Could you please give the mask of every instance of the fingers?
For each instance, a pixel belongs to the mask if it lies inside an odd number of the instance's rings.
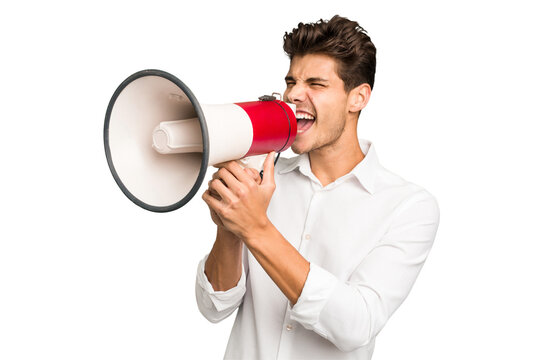
[[[263,175],[262,184],[274,184],[274,159],[275,153],[273,150],[272,152],[268,154],[265,160],[263,167],[264,171]]]
[[[212,175],[213,180],[221,182],[227,187],[233,191],[233,192],[237,192],[242,189],[243,185],[240,182],[226,167],[219,169],[217,172]]]
[[[210,194],[209,190],[208,190],[203,193],[202,198],[207,204],[210,208],[210,209],[215,211],[218,212],[223,209],[223,204],[218,200],[212,196]]]
[[[230,173],[234,175],[238,181],[243,182],[249,182],[250,179],[251,181],[251,177],[240,164],[236,161],[228,161],[230,162],[226,162],[214,165],[215,167],[219,167],[221,171],[222,168],[227,169]]]
[[[235,161],[231,161],[213,165],[219,169],[217,172],[213,174],[212,179],[221,179],[225,184],[228,187],[236,193],[242,192],[246,189],[241,184],[247,185],[249,187],[254,183],[258,185],[262,184],[262,179],[258,170],[251,168],[244,168]],[[273,178],[274,174],[273,163],[275,152],[271,152],[267,157],[264,164],[265,170],[270,172],[267,178]],[[268,169],[270,165],[272,169]]]
[[[219,195],[221,199],[225,200],[225,202],[230,203],[236,198],[232,191],[219,179],[214,179],[209,182],[209,191],[214,192],[215,192]]]
[[[253,189],[257,185],[261,183],[260,179],[256,176],[256,170],[245,169],[236,162],[229,162],[221,164],[224,165],[211,177],[221,180],[235,195],[241,196],[246,193],[249,189]]]
[[[246,168],[245,171],[248,172],[248,173],[259,186],[262,180],[259,171],[253,168]]]
[[[210,195],[218,200],[222,200],[221,196],[214,190],[213,190],[209,188],[208,190]]]
[[[248,183],[252,181],[253,181],[253,177],[248,173],[250,172],[245,171],[245,168],[241,166],[238,162],[234,161],[235,162],[231,162],[224,167],[231,172],[238,180],[244,183]]]
[[[258,184],[260,184],[261,180],[260,172],[257,170],[253,168],[245,168],[244,171]],[[217,174],[219,173],[217,172],[212,175],[212,179],[217,179],[221,177]]]
[[[220,200],[222,199],[220,195],[212,188],[211,189],[211,184],[212,180],[211,179],[208,183],[208,188],[209,194],[218,200]]]

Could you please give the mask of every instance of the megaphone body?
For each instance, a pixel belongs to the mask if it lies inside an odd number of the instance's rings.
[[[105,119],[104,132],[105,151],[109,167],[116,182],[126,196],[136,204],[149,211],[164,212],[175,210],[186,204],[196,193],[203,182],[208,166],[227,161],[247,158],[275,151],[279,153],[290,147],[295,140],[297,129],[295,106],[269,96],[262,97],[257,101],[218,105],[201,105],[186,85],[173,75],[160,70],[143,70],[128,77],[117,89],[110,100]]]

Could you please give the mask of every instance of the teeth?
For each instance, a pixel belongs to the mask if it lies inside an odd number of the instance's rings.
[[[300,113],[296,115],[297,119],[304,119],[313,120],[315,119],[312,115],[304,113]]]

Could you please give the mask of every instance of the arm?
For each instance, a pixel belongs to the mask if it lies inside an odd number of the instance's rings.
[[[202,196],[212,210],[217,214],[224,227],[236,235],[248,248],[267,273],[290,301],[295,304],[300,295],[309,271],[309,263],[277,230],[269,220],[266,214],[267,208],[275,188],[274,178],[273,153],[265,159],[264,170],[264,177],[260,185],[246,174],[237,162],[226,162],[217,173],[215,179],[210,184],[210,190],[219,196],[212,196],[209,191]]]
[[[235,244],[238,240],[224,229],[218,226],[217,237],[211,252],[199,264],[197,272],[196,291],[196,297],[198,308],[205,318],[214,323],[218,322],[226,318],[234,312],[242,302],[246,289],[247,267],[243,267],[242,256],[242,243],[238,250],[233,246],[228,246],[228,240]]]
[[[350,351],[370,343],[393,313],[405,299],[413,285],[432,245],[439,223],[439,209],[435,200],[426,190],[415,194],[397,208],[393,215],[394,219],[391,228],[366,257],[359,259],[359,264],[349,279],[344,282],[318,265],[308,263],[288,241],[281,236],[266,217],[266,210],[275,186],[273,179],[273,165],[267,159],[265,166],[265,177],[260,186],[255,186],[236,169],[236,165],[227,163],[218,173],[222,182],[212,182],[211,187],[217,191],[222,199],[206,198],[207,203],[218,215],[226,227],[243,241],[276,284],[287,297],[292,305],[291,318],[330,341],[343,351]]]
[[[241,304],[245,291],[246,274],[243,268],[243,244],[241,240],[232,233],[227,230],[215,212],[210,208],[212,220],[217,224],[217,233],[215,242],[208,256],[203,259],[199,265],[197,277],[196,293],[197,303],[200,311],[209,321],[217,322],[227,317]],[[260,182],[259,173],[246,168],[246,172],[251,175],[254,180]],[[213,196],[219,197],[215,192]],[[206,190],[210,194],[212,190]]]
[[[310,272],[301,296],[291,312],[291,318],[301,323],[305,328],[310,329],[332,342],[343,351],[350,351],[370,343],[383,327],[389,318],[407,297],[423,265],[432,246],[439,223],[439,210],[436,200],[425,190],[413,195],[394,212],[392,226],[367,256],[362,259],[348,281],[339,281],[333,274],[312,263]]]
[[[245,285],[246,281],[246,276],[243,271],[237,285],[227,291],[215,291],[212,287],[204,273],[204,265],[207,259],[207,255],[201,260],[197,271],[196,290],[196,299],[199,310],[204,317],[211,322],[216,323],[226,318],[234,312],[242,302],[246,289]]]
[[[222,226],[218,226],[217,231],[216,239],[205,263],[204,272],[215,291],[226,291],[234,287],[240,279],[242,270],[242,250],[243,244],[241,240],[227,230]]]
[[[281,234],[269,221],[268,224],[260,233],[252,233],[243,240],[252,254],[270,277],[294,306],[301,294],[310,269],[310,264]]]

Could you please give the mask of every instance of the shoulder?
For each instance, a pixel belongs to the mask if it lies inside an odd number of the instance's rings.
[[[376,194],[383,198],[392,199],[395,215],[408,211],[414,210],[427,216],[438,219],[440,213],[438,201],[434,195],[422,186],[408,180],[384,167],[380,166],[377,173],[377,183]]]

